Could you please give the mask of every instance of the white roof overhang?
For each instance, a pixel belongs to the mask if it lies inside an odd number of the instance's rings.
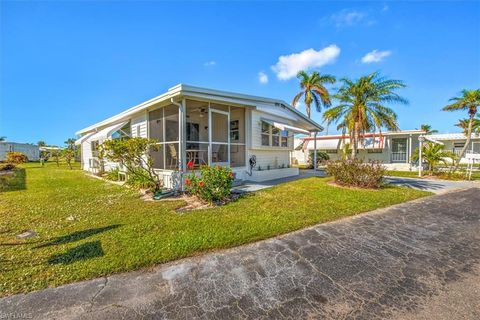
[[[90,132],[92,133],[88,133],[84,135],[75,141],[75,145],[81,145],[83,142],[94,134],[96,133],[94,132]]]
[[[124,122],[117,123],[117,124],[106,127],[90,136],[85,140],[83,141],[102,141],[107,139],[111,137],[112,133],[113,133],[121,128],[128,123],[128,121],[124,121]]]

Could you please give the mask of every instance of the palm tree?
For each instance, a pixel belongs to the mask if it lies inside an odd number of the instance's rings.
[[[454,125],[462,129],[464,134],[467,136],[468,134],[469,119],[460,119],[457,124]],[[480,134],[480,116],[477,117],[473,119],[472,128],[472,133],[476,134]]]
[[[385,105],[388,103],[397,103],[408,104],[407,100],[395,93],[397,89],[404,88],[405,84],[399,80],[392,80],[382,77],[376,72],[355,80],[345,78],[340,80],[344,83],[334,98],[339,100],[340,104],[325,111],[324,118],[327,123],[333,122],[338,123],[337,129],[342,129],[343,133],[348,131],[352,153],[352,160],[356,155],[360,138],[367,132],[373,132],[380,131],[384,127],[389,130],[398,130],[397,117],[394,111]]]
[[[454,162],[457,157],[453,152],[444,150],[444,146],[439,144],[429,142],[424,144],[423,143],[422,152],[422,160],[426,161],[428,165],[428,169],[431,175],[432,174],[436,166],[440,163],[448,164],[447,158],[451,158]],[[412,160],[417,161],[419,160],[419,148],[417,148],[412,156]]]
[[[466,110],[468,114],[468,124],[466,132],[466,142],[460,153],[455,165],[454,170],[457,170],[461,159],[464,155],[471,141],[471,137],[473,128],[474,120],[480,106],[480,89],[472,90],[468,90],[464,89],[461,93],[461,96],[452,98],[451,97],[450,101],[454,102],[442,108],[443,111],[451,111]]]
[[[39,147],[43,147],[47,145],[46,144],[45,141],[41,140],[40,139],[37,143],[37,144]]]
[[[300,86],[302,90],[293,98],[292,105],[295,107],[302,96],[304,96],[304,100],[306,107],[307,116],[310,118],[311,116],[311,103],[314,102],[317,111],[320,112],[321,110],[321,106],[327,107],[331,106],[330,95],[328,91],[324,85],[330,83],[328,84],[333,84],[336,80],[334,76],[326,74],[319,75],[321,74],[315,71],[310,74],[312,75],[307,74],[304,70],[297,73],[297,77],[300,81]]]
[[[75,145],[76,139],[72,138],[68,138],[65,142],[64,140],[65,145],[67,145],[67,148],[73,150],[75,149]]]
[[[6,141],[6,137],[4,136],[0,136],[0,142]]]
[[[438,133],[438,130],[436,130],[432,129],[432,126],[427,124],[422,124],[420,128],[421,130],[425,132],[425,134],[431,134]]]

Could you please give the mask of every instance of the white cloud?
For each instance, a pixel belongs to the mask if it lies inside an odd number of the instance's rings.
[[[278,79],[285,80],[295,77],[300,70],[307,70],[316,67],[320,67],[334,62],[340,53],[340,48],[334,44],[317,51],[311,48],[298,53],[294,53],[289,55],[280,56],[277,63],[270,68],[276,73]]]
[[[362,57],[361,61],[363,62],[361,63],[371,63],[378,62],[382,61],[385,57],[387,57],[391,55],[391,51],[385,50],[387,51],[381,51],[373,50]]]
[[[269,80],[268,77],[268,75],[262,71],[261,70],[258,74],[258,79],[261,84],[267,84]]]
[[[205,67],[211,67],[216,65],[216,61],[210,60],[212,61],[208,61],[203,64]]]
[[[361,22],[366,18],[366,14],[362,12],[353,10],[348,10],[344,9],[337,13],[332,14],[330,18],[331,21],[338,27],[348,26],[352,26]]]

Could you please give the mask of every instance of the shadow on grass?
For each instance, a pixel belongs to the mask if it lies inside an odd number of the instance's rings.
[[[98,239],[97,241],[88,242],[70,249],[64,253],[52,255],[48,260],[48,264],[70,264],[75,262],[103,256],[104,252],[101,245],[101,243]]]
[[[13,173],[4,174],[0,174],[0,192],[13,191],[23,190],[26,189],[26,172],[24,168],[18,168],[18,167],[13,170]]]
[[[104,227],[88,229],[71,233],[64,236],[57,237],[44,244],[34,247],[36,248],[42,248],[55,245],[64,244],[84,239],[97,234],[117,228],[121,225],[115,224]]]

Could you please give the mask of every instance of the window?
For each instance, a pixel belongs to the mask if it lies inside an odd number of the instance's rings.
[[[288,147],[288,136],[289,132],[286,130],[280,130],[279,128],[275,127],[264,121],[262,121],[261,126],[261,142],[262,146],[283,147]]]
[[[168,105],[168,106],[149,112],[149,138],[154,139],[158,141],[158,150],[151,150],[150,154],[153,160],[154,168],[159,169],[175,170],[178,169],[179,135],[179,110],[177,106],[173,105]]]
[[[92,141],[91,144],[91,148],[92,156],[94,157],[98,157],[98,153],[99,141]]]
[[[337,154],[338,152],[338,150],[336,149],[329,149],[325,151],[327,154]]]
[[[113,138],[111,139],[127,139],[131,137],[131,130],[130,121],[123,126],[123,127],[116,131],[112,133],[111,137]]]
[[[282,130],[281,135],[281,146],[284,147],[288,147],[288,131],[284,130]]]
[[[373,154],[376,153],[382,153],[383,150],[381,149],[367,149],[367,153]]]
[[[262,146],[269,146],[270,144],[270,125],[267,123],[262,121],[262,135],[261,133]]]

